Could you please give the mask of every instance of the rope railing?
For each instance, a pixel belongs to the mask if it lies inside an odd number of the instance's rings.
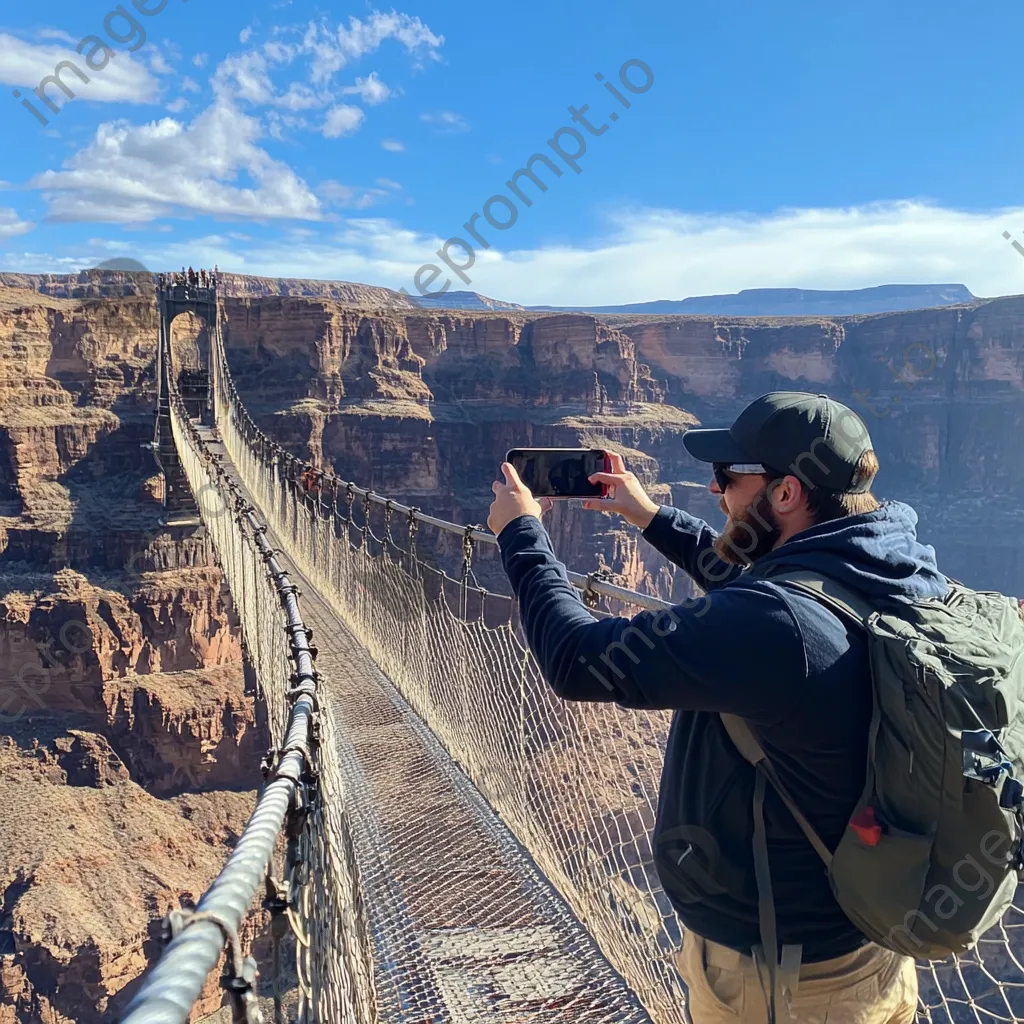
[[[350,491],[357,497],[363,497],[376,506],[389,508],[394,512],[440,530],[468,538],[471,542],[497,546],[497,539],[493,533],[476,527],[468,527],[427,514],[417,509],[358,486],[330,473],[321,473],[324,482]],[[596,574],[584,575],[567,569],[568,580],[576,589],[616,600],[648,611],[659,611],[673,607],[671,603],[599,579]],[[267,445],[280,457],[287,460],[295,467],[308,465],[268,438]],[[241,405],[243,419],[248,419],[252,429],[258,432],[258,428],[249,418]]]
[[[265,891],[262,908],[270,912],[275,964],[275,1021],[283,1022],[279,946],[289,928],[295,937],[299,1021],[345,1018],[359,1024],[371,1020],[372,983],[366,969],[350,971],[363,976],[362,1006],[348,983],[326,986],[317,979],[332,966],[312,963],[308,930],[312,917],[308,896],[336,866],[324,846],[325,820],[341,806],[339,787],[332,773],[322,771],[321,743],[333,743],[333,724],[320,706],[314,648],[299,608],[299,591],[266,538],[267,528],[218,459],[207,450],[170,375],[173,435],[205,525],[211,531],[223,570],[240,611],[244,646],[267,704],[273,743],[261,766],[266,782],[239,840],[222,869],[194,909],[173,910],[164,921],[165,947],[121,1017],[122,1024],[184,1024],[227,946],[227,956],[221,983],[229,997],[235,1021],[262,1022],[255,986],[258,968],[253,956],[244,956],[240,930],[258,895]],[[272,861],[279,838],[286,838],[284,878],[274,876]],[[351,953],[324,942],[322,922],[318,924],[321,952],[333,953],[341,960]],[[359,929],[347,928],[351,939]],[[329,915],[321,899],[320,910]]]

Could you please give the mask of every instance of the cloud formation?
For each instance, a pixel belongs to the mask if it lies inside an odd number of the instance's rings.
[[[31,222],[21,219],[14,209],[0,207],[0,238],[9,238],[28,233],[36,226]]]
[[[436,112],[425,112],[420,115],[420,121],[429,124],[437,131],[446,134],[464,133],[470,131],[470,124],[460,115],[451,111],[438,111]]]
[[[341,91],[343,95],[359,95],[363,101],[369,105],[376,105],[386,101],[393,92],[379,77],[375,71],[365,78],[357,78],[354,86],[344,87]]]
[[[363,122],[365,115],[361,108],[348,105],[339,105],[330,109],[326,115],[322,130],[323,134],[326,138],[337,138],[356,133]]]
[[[101,123],[92,142],[66,161],[61,171],[48,170],[32,179],[30,187],[41,189],[48,204],[48,220],[69,221],[139,222],[174,213],[200,213],[226,217],[316,220],[321,216],[319,202],[308,186],[285,164],[275,160],[256,144],[263,132],[258,121],[226,103],[216,103],[187,125],[169,117],[136,127],[124,121]],[[240,176],[249,179],[249,186],[236,184]]]
[[[417,17],[392,11],[386,14],[374,11],[366,21],[350,16],[348,27],[340,25],[332,29],[325,20],[319,24],[310,23],[303,38],[302,49],[312,55],[311,78],[314,84],[327,82],[333,75],[351,61],[377,49],[385,40],[393,38],[401,44],[410,54],[435,60],[440,59],[438,52],[445,38],[434,33]]]
[[[74,63],[90,80],[84,83],[71,69],[64,72],[62,78],[77,97],[98,102],[152,103],[159,98],[160,89],[159,82],[145,65],[130,53],[122,51],[100,71],[90,71],[83,56],[77,53],[73,45],[34,44],[5,33],[0,33],[0,83],[34,90],[44,77],[51,74],[58,63],[66,60]],[[61,91],[52,85],[46,92],[60,108],[68,101]],[[68,38],[64,32],[49,32],[51,38]]]

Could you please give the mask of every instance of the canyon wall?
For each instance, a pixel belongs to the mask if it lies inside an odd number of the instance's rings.
[[[773,389],[822,391],[852,407],[865,420],[881,462],[874,493],[910,502],[920,514],[919,537],[936,548],[943,571],[972,585],[1024,596],[1024,349],[1024,296],[964,306],[846,318],[782,321],[729,321],[694,318],[607,318],[635,341],[640,356],[667,379],[669,400],[684,405],[707,424],[728,423],[753,397]]]
[[[619,450],[661,500],[675,502],[719,525],[722,514],[706,489],[709,473],[685,454],[680,434],[697,423],[727,425],[751,399],[776,388],[826,392],[854,408],[867,422],[882,465],[875,494],[907,501],[920,512],[920,538],[936,546],[944,571],[974,585],[1024,595],[1024,545],[1017,528],[1024,513],[1024,461],[1018,448],[1024,419],[1024,297],[953,307],[845,318],[603,317],[575,314],[424,312],[375,314],[311,300],[225,300],[225,338],[241,394],[268,431],[296,453],[359,483],[461,522],[484,522],[496,465],[509,447],[599,445]],[[575,568],[603,566],[629,585],[680,597],[684,585],[670,567],[620,523],[560,505],[551,519],[556,548]]]

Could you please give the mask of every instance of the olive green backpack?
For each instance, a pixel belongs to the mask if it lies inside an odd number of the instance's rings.
[[[723,724],[742,755],[758,768],[754,800],[754,850],[763,956],[768,966],[773,998],[779,958],[762,810],[765,782],[773,786],[823,860],[839,907],[870,940],[897,952],[921,959],[942,959],[971,948],[1011,905],[1021,867],[1024,829],[1024,614],[1016,599],[993,592],[975,591],[950,578],[945,597],[875,608],[860,595],[812,572],[794,571],[771,575],[770,580],[803,590],[866,632],[874,698],[864,790],[837,849],[828,849],[792,799],[745,721],[723,713]]]

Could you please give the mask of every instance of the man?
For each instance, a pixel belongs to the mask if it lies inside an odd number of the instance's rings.
[[[772,1002],[778,1024],[912,1024],[918,997],[914,962],[869,942],[845,916],[833,896],[822,862],[777,793],[769,786],[763,807],[778,946],[776,998],[771,1001],[760,930],[752,838],[755,771],[733,745],[718,713],[740,715],[755,734],[791,795],[830,850],[837,846],[864,786],[872,697],[865,635],[804,592],[770,580],[772,571],[812,569],[881,603],[945,594],[947,582],[936,566],[933,548],[916,541],[916,512],[901,502],[879,503],[869,491],[878,466],[865,423],[851,410],[824,395],[776,391],[751,402],[730,428],[689,430],[682,441],[690,455],[714,468],[710,488],[728,519],[721,535],[687,512],[655,504],[617,454],[610,471],[590,478],[609,485],[609,497],[585,502],[590,509],[619,513],[708,593],[702,602],[633,617],[595,620],[577,598],[540,522],[542,508],[505,463],[487,523],[498,538],[504,566],[519,602],[525,635],[549,685],[566,700],[615,702],[626,708],[674,709],[652,842],[659,877],[686,931],[679,962],[694,1024],[738,1021],[765,1024]]]

